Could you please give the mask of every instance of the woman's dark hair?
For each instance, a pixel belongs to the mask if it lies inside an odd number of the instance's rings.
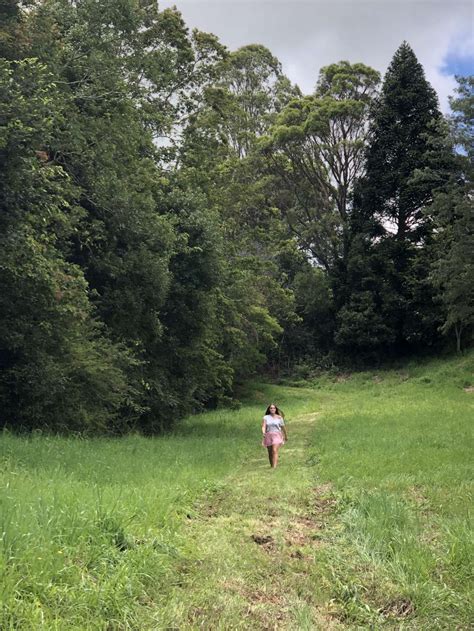
[[[272,405],[275,406],[276,410],[276,414],[277,414],[283,418],[284,418],[284,414],[282,410],[280,410],[274,403],[270,403],[272,404],[269,404],[265,412],[265,416],[266,415],[270,414],[270,409]]]

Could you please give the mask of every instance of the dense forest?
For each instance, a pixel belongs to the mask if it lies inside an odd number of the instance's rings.
[[[448,118],[442,115],[437,98],[408,42],[400,44],[384,77],[363,63],[336,62],[321,69],[312,94],[306,95],[283,74],[281,65],[269,50],[257,43],[229,52],[214,35],[188,29],[177,9],[161,10],[153,0],[1,0],[0,19],[0,407],[3,426],[78,431],[163,431],[188,412],[233,402],[235,384],[263,370],[274,376],[336,366],[360,366],[450,347],[461,351],[472,342],[474,325],[473,77],[459,77]]]

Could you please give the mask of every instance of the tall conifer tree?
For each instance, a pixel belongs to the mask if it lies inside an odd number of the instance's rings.
[[[344,306],[340,311],[338,341],[345,348],[358,346],[352,339],[365,340],[365,349],[382,355],[390,346],[392,351],[402,352],[412,347],[433,343],[440,321],[433,303],[433,289],[429,281],[429,247],[432,237],[432,221],[427,210],[432,201],[434,191],[446,182],[453,158],[443,141],[446,134],[435,92],[426,79],[422,67],[408,43],[404,42],[396,52],[385,76],[381,93],[374,108],[370,139],[366,152],[366,173],[356,188],[352,219],[352,253],[349,257],[347,287]],[[420,176],[426,169],[439,175],[434,179]],[[374,334],[378,330],[383,330],[382,336]]]

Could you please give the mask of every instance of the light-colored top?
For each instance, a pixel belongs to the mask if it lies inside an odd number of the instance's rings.
[[[273,416],[269,414],[262,417],[265,422],[265,429],[266,433],[272,432],[281,431],[281,427],[285,425],[283,418],[277,415]]]

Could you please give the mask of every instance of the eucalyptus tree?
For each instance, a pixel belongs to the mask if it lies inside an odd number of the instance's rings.
[[[217,79],[205,92],[204,105],[191,120],[186,132],[180,164],[191,186],[202,191],[219,220],[226,263],[224,269],[225,281],[218,296],[218,307],[221,319],[228,324],[219,330],[223,355],[227,358],[237,378],[248,375],[277,353],[276,343],[286,323],[295,318],[292,292],[282,285],[276,257],[281,245],[288,237],[275,203],[275,188],[272,176],[268,174],[261,153],[256,150],[258,138],[268,130],[282,106],[300,92],[283,74],[280,63],[264,46],[250,45],[227,54],[217,67]]]
[[[254,148],[257,139],[267,132],[276,115],[292,96],[298,96],[300,92],[283,73],[281,63],[265,46],[254,44],[245,46],[227,55],[218,67],[218,78],[215,85],[206,94],[207,101],[214,114],[214,124],[221,141],[226,142],[238,158],[246,157]]]
[[[457,168],[447,187],[435,196],[432,211],[436,229],[435,234],[435,245],[436,257],[432,267],[432,279],[437,289],[437,297],[443,306],[443,320],[441,329],[444,334],[455,332],[457,352],[462,351],[463,343],[469,343],[469,338],[474,333],[474,213],[472,201],[474,194],[474,76],[457,78],[458,84],[455,96],[450,98],[451,114],[449,118],[452,141],[457,150],[456,158]]]
[[[379,81],[379,73],[367,66],[343,61],[323,68],[314,94],[294,99],[279,114],[267,137],[262,139],[261,148],[269,158],[271,167],[280,176],[283,187],[280,203],[292,232],[296,235],[300,245],[320,265],[328,271],[334,271],[346,256],[348,220],[351,208],[351,196],[355,180],[363,174],[363,154],[368,132],[370,109]]]

